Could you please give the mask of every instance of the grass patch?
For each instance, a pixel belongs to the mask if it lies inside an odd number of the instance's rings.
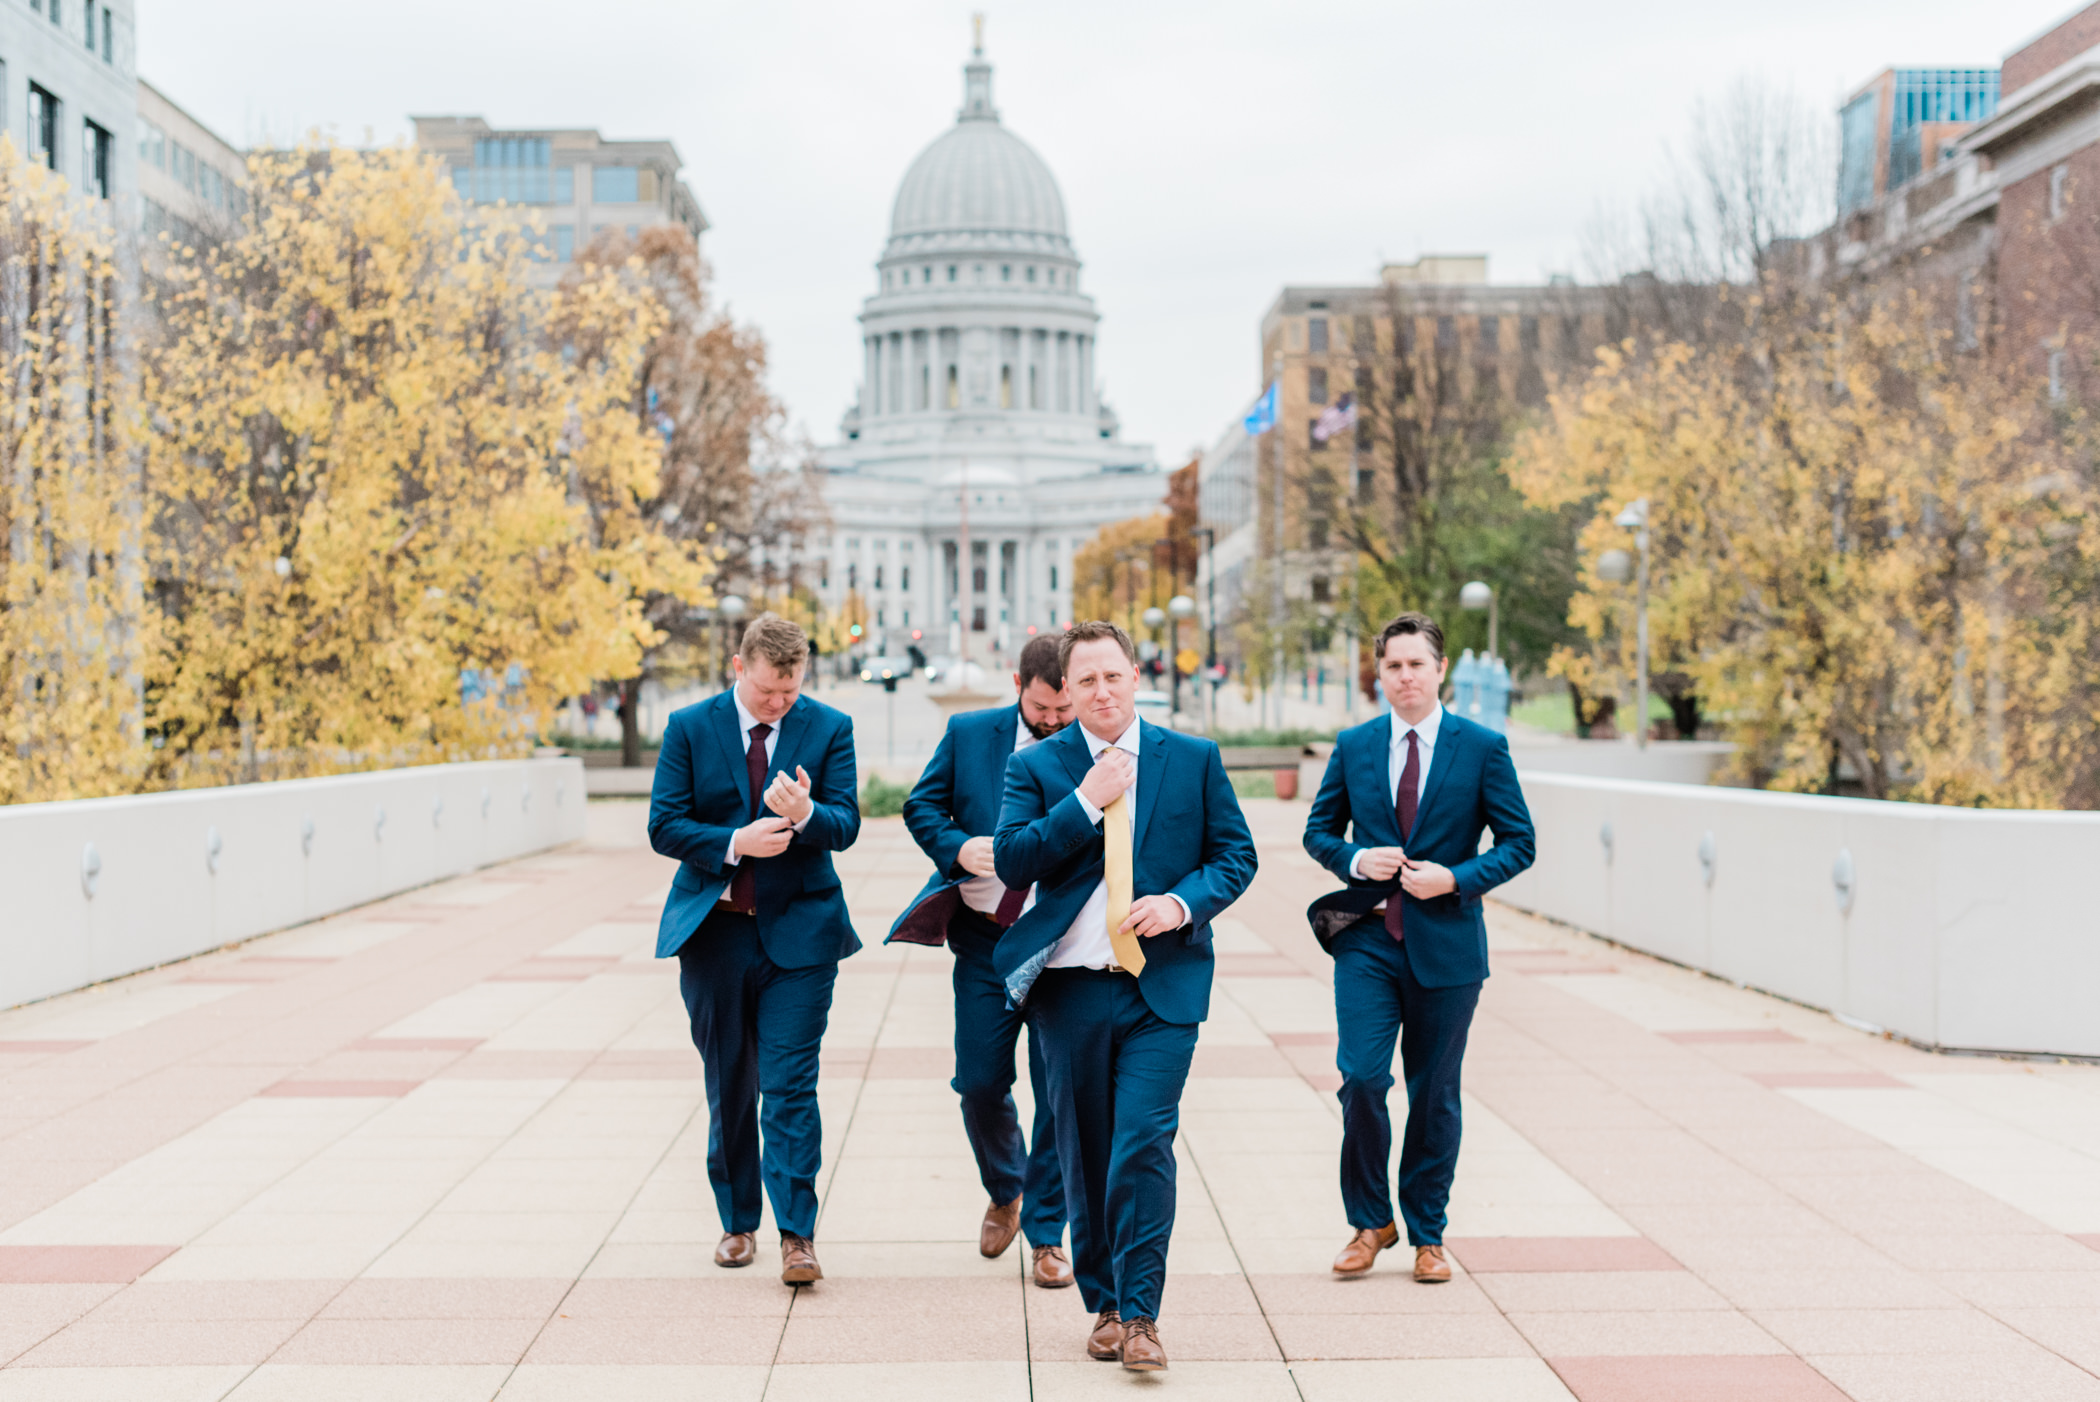
[[[1263,798],[1272,799],[1277,796],[1274,774],[1267,771],[1231,771],[1228,777],[1236,796],[1243,799]]]
[[[911,791],[907,786],[889,782],[878,774],[870,774],[860,797],[860,808],[863,816],[877,818],[901,815],[904,803]]]
[[[1235,731],[1220,731],[1210,737],[1222,747],[1258,747],[1291,746],[1330,742],[1336,739],[1337,731],[1333,729],[1294,728],[1279,730],[1254,729]]]

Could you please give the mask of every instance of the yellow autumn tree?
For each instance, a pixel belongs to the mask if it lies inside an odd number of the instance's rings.
[[[142,615],[131,404],[120,346],[122,272],[115,260],[107,206],[80,198],[53,172],[22,159],[9,138],[0,135],[0,370],[4,370],[4,401],[0,401],[0,803],[100,796],[135,787],[143,761],[139,667],[148,622]]]
[[[1591,645],[1555,659],[1564,673],[1630,675],[1633,657],[1633,588],[1596,577],[1597,556],[1632,542],[1611,520],[1632,499],[1649,499],[1654,563],[1649,609],[1655,656],[1691,674],[1705,703],[1738,744],[1738,777],[1788,790],[1828,789],[1843,765],[1869,796],[2046,808],[2093,802],[2095,564],[2100,546],[2090,485],[2070,460],[2035,387],[2005,379],[1982,354],[1957,353],[1932,306],[1895,288],[1857,304],[1834,295],[1751,317],[1752,334],[1604,353],[1591,377],[1552,398],[1548,417],[1518,440],[1512,477],[1537,505],[1587,504],[1595,512],[1582,537],[1584,573],[1569,614]]]
[[[465,215],[432,158],[405,148],[366,152],[320,146],[251,157],[246,216],[222,245],[166,251],[154,291],[155,330],[141,355],[147,471],[154,514],[149,567],[166,641],[150,672],[148,698],[161,782],[195,783],[515,752],[558,698],[633,669],[653,633],[638,602],[659,585],[694,587],[690,562],[640,528],[631,503],[653,497],[661,450],[625,403],[657,313],[612,277],[584,280],[564,305],[528,285],[531,231],[499,210]],[[550,328],[568,318],[602,332],[590,356],[567,355]]]

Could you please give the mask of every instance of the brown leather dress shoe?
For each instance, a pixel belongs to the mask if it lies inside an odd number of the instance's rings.
[[[1090,1358],[1100,1361],[1117,1361],[1121,1356],[1124,1331],[1118,1310],[1108,1309],[1100,1312],[1086,1345],[1086,1352]]]
[[[755,1233],[725,1233],[715,1249],[714,1262],[718,1267],[735,1268],[751,1265],[756,1259]]]
[[[1381,1228],[1360,1229],[1334,1260],[1333,1269],[1337,1275],[1354,1276],[1368,1272],[1372,1267],[1379,1252],[1395,1245],[1399,1239],[1395,1223],[1390,1222]]]
[[[1074,1274],[1063,1247],[1053,1245],[1033,1248],[1032,1280],[1037,1287],[1051,1289],[1068,1287],[1074,1283]]]
[[[1140,1317],[1130,1321],[1125,1327],[1121,1356],[1122,1365],[1127,1371],[1157,1371],[1166,1369],[1168,1365],[1155,1321],[1147,1317]]]
[[[980,1253],[987,1258],[997,1258],[1007,1250],[1018,1231],[1020,1211],[1023,1199],[1018,1196],[1008,1204],[990,1203],[980,1228]]]
[[[1452,1272],[1444,1247],[1440,1245],[1423,1245],[1417,1247],[1414,1271],[1414,1280],[1425,1283],[1444,1283],[1451,1280]]]
[[[824,1278],[810,1239],[783,1232],[781,1242],[783,1267],[781,1279],[785,1284],[796,1285],[812,1283]]]

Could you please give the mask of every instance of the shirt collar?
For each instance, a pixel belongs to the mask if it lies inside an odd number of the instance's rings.
[[[740,683],[732,683],[731,694],[738,719],[741,732],[746,735],[759,723],[758,718],[747,709],[741,698]]]
[[[1112,745],[1136,757],[1140,752],[1140,733],[1141,717],[1134,714],[1130,723],[1122,735],[1112,742],[1102,740],[1083,725],[1080,726],[1089,749],[1090,757],[1098,757],[1100,753]]]
[[[1393,744],[1396,749],[1404,744],[1404,737],[1411,728],[1417,736],[1420,744],[1433,749],[1437,740],[1444,708],[1439,704],[1417,725],[1410,727],[1404,724],[1396,712],[1392,713],[1393,731]]]

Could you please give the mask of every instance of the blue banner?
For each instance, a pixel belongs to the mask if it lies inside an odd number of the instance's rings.
[[[1274,427],[1277,418],[1279,382],[1272,382],[1244,419],[1245,431],[1250,435],[1258,435]]]

